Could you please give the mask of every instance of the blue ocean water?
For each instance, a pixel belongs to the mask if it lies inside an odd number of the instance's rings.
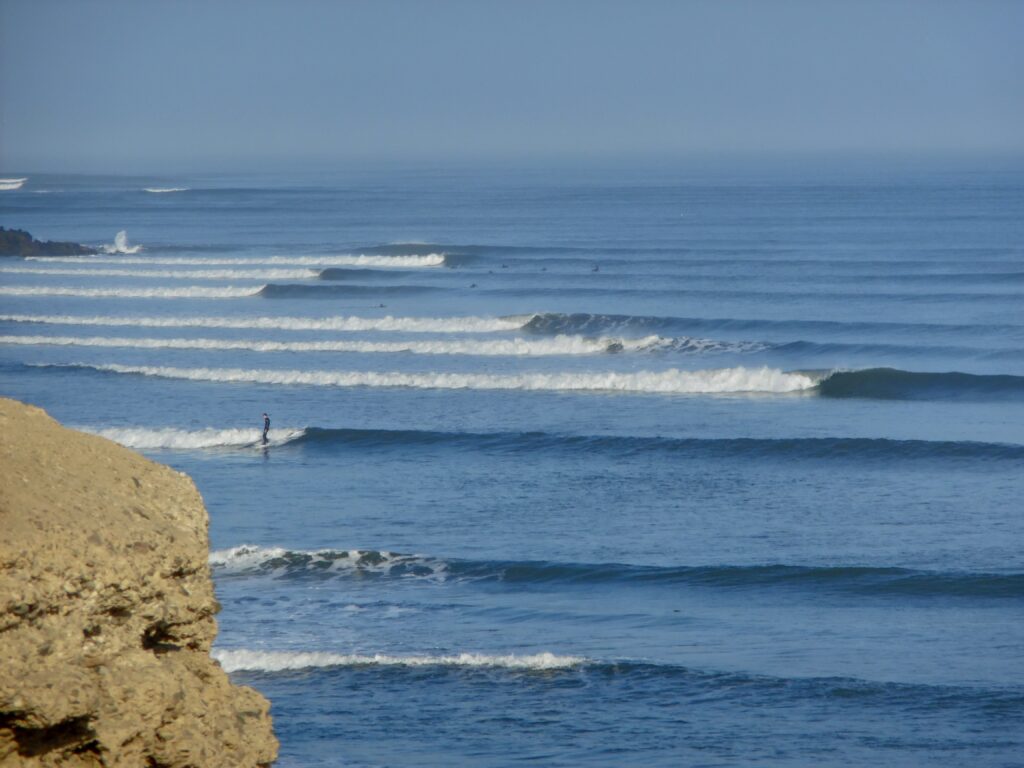
[[[104,244],[108,254],[66,259],[4,259],[0,265],[0,393],[40,405],[62,422],[108,436],[193,476],[211,512],[211,562],[222,607],[216,655],[237,681],[260,689],[272,702],[283,766],[680,766],[1024,766],[1024,175],[1014,172],[844,170],[761,173],[578,169],[571,171],[366,171],[352,174],[151,178],[31,176],[21,189],[0,192],[0,223],[48,239]],[[268,446],[259,444],[263,411],[273,418]]]

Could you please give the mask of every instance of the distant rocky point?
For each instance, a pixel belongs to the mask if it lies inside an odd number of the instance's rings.
[[[0,631],[0,766],[26,768],[70,767],[251,768],[270,765],[278,754],[266,700],[253,689],[233,685],[209,652],[216,633],[216,602],[208,562],[208,518],[198,491],[188,477],[104,439],[63,428],[39,409],[0,397]]]
[[[96,249],[76,243],[69,242],[41,241],[34,239],[29,232],[16,229],[6,229],[0,226],[0,256],[53,256],[76,255],[90,255],[98,253]]]

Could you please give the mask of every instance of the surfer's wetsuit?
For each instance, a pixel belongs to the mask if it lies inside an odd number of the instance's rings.
[[[269,416],[264,415],[264,427],[263,431],[262,440],[263,444],[267,444],[268,440],[268,434],[270,427],[270,421]]]

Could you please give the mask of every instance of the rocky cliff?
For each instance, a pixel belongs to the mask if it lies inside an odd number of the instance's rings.
[[[278,752],[265,699],[252,689],[234,686],[208,652],[215,635],[217,610],[208,565],[207,515],[198,491],[188,477],[104,439],[63,428],[39,409],[0,397],[0,766],[120,766],[145,767],[254,766],[271,764]]]

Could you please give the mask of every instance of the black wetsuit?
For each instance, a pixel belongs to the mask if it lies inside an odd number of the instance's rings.
[[[264,426],[262,440],[263,444],[267,444],[268,440],[268,434],[270,427],[270,421],[269,417],[264,416]]]

